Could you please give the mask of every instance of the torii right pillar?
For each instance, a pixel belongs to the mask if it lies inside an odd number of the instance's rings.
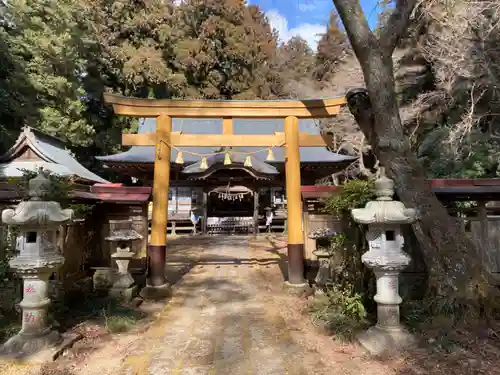
[[[286,187],[288,222],[288,284],[295,286],[303,286],[305,282],[304,271],[304,237],[302,221],[301,182],[300,169],[299,129],[299,122],[297,117],[290,116],[285,118],[284,125],[286,149],[285,167],[286,179]]]

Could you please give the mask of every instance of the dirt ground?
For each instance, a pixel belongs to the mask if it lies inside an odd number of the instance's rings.
[[[155,318],[139,324],[127,333],[110,335],[103,327],[90,323],[77,327],[85,338],[58,360],[48,365],[7,365],[0,369],[0,374],[37,375],[60,374],[64,375],[173,374],[302,374],[374,375],[403,374],[409,375],[430,374],[500,374],[497,358],[498,350],[491,338],[471,342],[471,351],[432,352],[429,348],[418,349],[397,358],[376,359],[369,357],[356,343],[345,343],[323,334],[312,324],[307,311],[311,301],[286,293],[283,288],[283,279],[286,272],[286,241],[280,237],[264,237],[254,238],[234,236],[230,237],[192,237],[188,239],[178,239],[170,241],[167,263],[169,281],[174,284],[172,297],[164,303],[144,303],[143,309],[148,309]]]

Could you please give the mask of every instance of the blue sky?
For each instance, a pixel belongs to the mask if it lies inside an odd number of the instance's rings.
[[[333,4],[332,0],[250,0],[249,3],[258,4],[266,13],[273,27],[278,30],[281,40],[285,41],[296,35],[300,35],[315,49],[318,38],[317,34],[324,32],[329,16],[330,12],[333,8]],[[377,18],[377,6],[378,0],[361,0],[361,4],[371,26],[375,25]]]

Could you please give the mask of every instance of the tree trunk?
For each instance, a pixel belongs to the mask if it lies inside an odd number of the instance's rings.
[[[421,246],[429,272],[429,284],[431,288],[428,292],[434,295],[465,299],[472,303],[494,291],[489,282],[491,277],[480,262],[477,249],[472,241],[461,227],[457,219],[450,217],[444,207],[433,193],[430,184],[425,180],[424,170],[411,150],[409,140],[404,133],[395,92],[392,58],[392,52],[406,26],[415,1],[398,0],[388,25],[382,30],[380,39],[376,38],[370,30],[358,1],[350,0],[333,0],[343,22],[353,48],[362,68],[367,91],[363,89],[351,90],[348,94],[348,105],[376,155],[390,177],[394,179],[398,196],[406,206],[416,208],[419,213],[419,219],[412,227]]]

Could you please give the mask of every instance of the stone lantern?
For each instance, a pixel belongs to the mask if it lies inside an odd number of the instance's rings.
[[[352,216],[356,222],[369,225],[366,235],[370,250],[361,256],[363,263],[374,271],[376,278],[376,294],[373,299],[377,302],[377,324],[358,337],[361,344],[371,353],[377,355],[411,346],[414,342],[413,337],[400,324],[399,306],[402,300],[399,294],[399,288],[398,284],[400,272],[410,264],[410,257],[402,251],[404,240],[401,229],[402,224],[409,224],[415,221],[416,213],[414,209],[406,208],[402,202],[393,201],[394,189],[394,182],[385,176],[385,170],[381,168],[379,177],[375,182],[375,192],[378,200],[368,202],[364,208],[352,209]]]
[[[312,253],[317,257],[319,265],[317,274],[314,280],[316,284],[319,288],[316,292],[321,295],[325,287],[328,281],[331,281],[331,277],[330,262],[331,255],[328,251],[323,248],[317,248]],[[326,240],[330,240],[338,234],[332,230],[328,228],[321,228],[311,231],[308,235],[308,237],[317,241]]]
[[[59,226],[73,220],[73,209],[62,209],[59,203],[51,201],[43,201],[42,197],[49,187],[49,181],[42,171],[34,178],[29,181],[29,200],[19,203],[15,209],[7,209],[2,212],[2,223],[19,227],[19,234],[16,240],[16,247],[20,254],[10,261],[10,265],[23,280],[23,300],[19,303],[22,310],[22,327],[19,333],[7,341],[2,348],[4,352],[20,355],[28,355],[55,344],[61,340],[59,333],[52,330],[47,318],[47,313],[50,302],[48,295],[48,281],[51,275],[61,267],[65,260],[55,242]]]
[[[106,240],[111,242],[115,246],[116,252],[111,255],[111,258],[115,260],[118,267],[118,272],[108,294],[112,297],[129,301],[137,295],[137,287],[132,276],[128,270],[130,261],[134,258],[135,254],[131,249],[133,241],[140,240],[144,237],[132,229],[132,220],[110,220],[110,224],[111,232],[110,236],[106,237]]]

